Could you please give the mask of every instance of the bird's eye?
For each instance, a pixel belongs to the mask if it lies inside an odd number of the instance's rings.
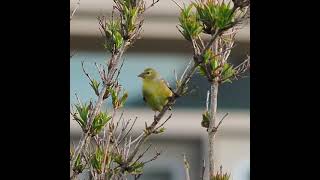
[[[147,74],[150,74],[150,72],[147,72]]]

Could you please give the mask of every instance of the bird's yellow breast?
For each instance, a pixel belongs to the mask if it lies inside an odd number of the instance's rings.
[[[157,111],[161,111],[164,105],[168,102],[168,98],[172,96],[172,92],[167,86],[163,80],[143,80],[143,95],[147,103],[153,110]]]

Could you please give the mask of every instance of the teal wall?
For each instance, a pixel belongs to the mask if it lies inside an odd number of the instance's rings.
[[[175,69],[178,73],[178,75],[182,73],[185,67],[189,61],[191,56],[182,54],[151,54],[127,53],[124,57],[124,64],[120,75],[119,80],[123,87],[125,89],[129,92],[129,96],[126,107],[140,107],[145,106],[142,100],[141,89],[141,80],[136,76],[146,67],[152,67],[158,70],[165,79],[174,87],[174,81],[173,70]],[[109,60],[109,54],[99,53],[77,52],[70,61],[70,99],[71,103],[75,103],[76,99],[74,94],[77,93],[82,101],[88,101],[90,98],[94,100],[96,98],[88,82],[89,82],[85,75],[83,74],[81,66],[81,61],[85,61],[85,68],[90,75],[98,80],[98,74],[95,67],[94,62],[101,64],[105,64],[107,57]],[[246,78],[222,85],[219,90],[219,95],[218,106],[221,108],[228,108],[245,109],[250,108],[250,78]],[[188,96],[178,99],[175,107],[192,108],[204,108],[205,104],[206,93],[209,88],[207,81],[202,76],[201,78],[197,73],[193,78],[190,85],[195,91]]]

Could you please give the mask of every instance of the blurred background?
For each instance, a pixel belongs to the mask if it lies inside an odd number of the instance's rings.
[[[146,13],[142,36],[124,55],[124,64],[119,78],[123,88],[129,92],[129,97],[125,108],[124,117],[128,119],[139,117],[133,131],[137,133],[141,132],[144,127],[144,122],[151,123],[154,113],[143,103],[141,89],[141,80],[136,76],[147,67],[155,67],[169,83],[174,87],[174,70],[180,75],[192,57],[190,44],[182,38],[176,27],[178,23],[179,9],[171,0],[161,0]],[[205,129],[200,126],[202,112],[205,108],[206,94],[209,87],[205,79],[196,74],[192,79],[191,86],[194,90],[190,95],[179,99],[174,107],[172,117],[165,126],[167,132],[149,140],[155,148],[163,153],[159,158],[146,166],[142,180],[184,180],[185,178],[182,153],[186,154],[191,166],[191,179],[196,179],[200,177],[202,160],[207,158],[207,134]],[[248,77],[231,83],[224,84],[219,88],[218,105],[218,116],[222,117],[227,111],[229,113],[216,137],[216,166],[222,165],[223,169],[231,173],[234,180],[248,180],[250,171],[250,78]],[[103,40],[98,27],[97,16],[105,15],[110,17],[113,3],[111,0],[81,0],[81,4],[70,25],[70,51],[75,54],[70,61],[70,105],[76,102],[75,92],[83,102],[96,98],[81,68],[81,61],[85,61],[85,67],[92,77],[99,78],[93,62],[103,64],[111,56],[103,50]],[[237,36],[236,46],[231,53],[230,61],[235,64],[239,64],[250,52],[250,31],[249,26],[241,30]],[[71,142],[77,143],[80,137],[80,127],[71,119]],[[71,11],[76,6],[77,0],[70,0]],[[155,151],[151,149],[146,159],[153,156]],[[179,4],[190,2],[186,0],[179,0]],[[111,107],[106,104],[106,108]]]

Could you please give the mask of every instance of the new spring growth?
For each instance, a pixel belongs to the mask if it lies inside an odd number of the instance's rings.
[[[90,113],[91,113],[92,109],[93,108],[91,103],[89,104],[82,104],[84,105],[79,104],[75,104],[76,110],[77,111],[72,114],[73,117],[80,126],[82,128],[83,132],[85,132],[90,131],[89,132],[91,136],[95,136],[95,135],[100,133],[103,128],[111,118],[111,116],[104,112],[99,112],[95,117],[93,121],[93,123],[90,129],[90,130],[87,129],[88,118]]]
[[[113,107],[114,109],[118,109],[124,106],[125,103],[128,97],[128,92],[124,91],[122,95],[120,95],[121,89],[121,87],[117,85],[114,87],[110,87],[108,90],[108,92],[112,93],[111,94]]]

